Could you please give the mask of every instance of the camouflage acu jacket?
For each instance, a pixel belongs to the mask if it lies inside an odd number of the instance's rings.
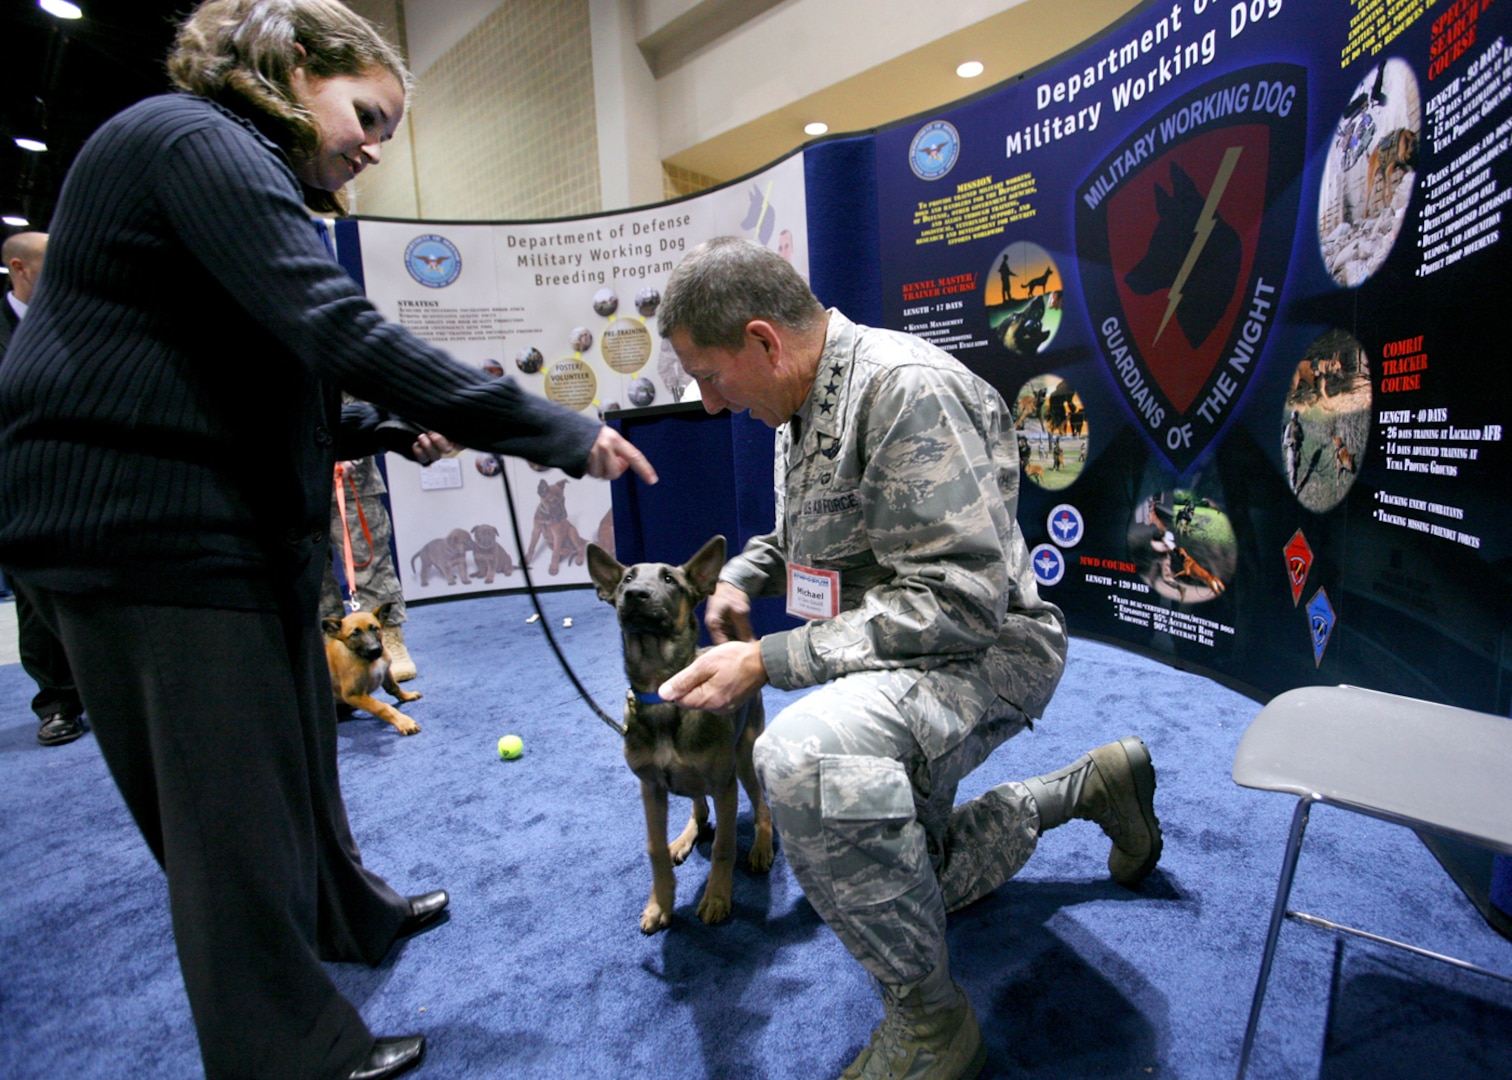
[[[720,576],[751,595],[781,595],[787,587],[786,563],[840,572],[840,615],[764,637],[761,649],[771,684],[782,689],[812,686],[855,671],[912,668],[922,671],[965,662],[1001,696],[1032,717],[1040,715],[1061,675],[1066,651],[1065,621],[1058,607],[1040,599],[1016,517],[1019,465],[1011,428],[1003,441],[1004,402],[995,390],[943,351],[912,335],[860,326],[833,309],[815,383],[795,419],[777,430],[775,532],[752,539]]]

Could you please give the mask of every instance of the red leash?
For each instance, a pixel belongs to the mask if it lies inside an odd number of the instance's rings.
[[[361,607],[356,597],[355,568],[369,566],[374,556],[372,537],[350,469],[347,462],[337,462],[334,469],[334,480],[335,496],[342,525],[343,550],[348,608],[355,613]],[[352,497],[357,510],[362,531],[369,550],[368,558],[361,563],[354,563],[351,534],[346,515],[345,488],[348,483],[352,488]]]

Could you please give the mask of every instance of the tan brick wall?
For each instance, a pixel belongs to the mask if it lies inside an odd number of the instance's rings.
[[[383,165],[363,177],[353,199],[355,212],[371,216],[418,217],[433,220],[489,220],[555,217],[598,212],[601,204],[588,0],[503,0],[498,9],[426,71],[416,73],[417,85],[405,129],[385,148]],[[365,0],[353,7],[381,7],[383,0]]]
[[[718,182],[712,178],[692,170],[682,168],[665,161],[662,163],[664,199],[671,199],[700,192],[714,186]]]

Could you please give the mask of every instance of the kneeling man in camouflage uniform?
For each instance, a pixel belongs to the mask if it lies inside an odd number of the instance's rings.
[[[1043,711],[1063,671],[1067,639],[1062,613],[1039,596],[1016,518],[1019,465],[1002,397],[947,353],[911,335],[860,326],[822,305],[784,259],[751,241],[723,237],[699,246],[676,268],[666,287],[658,321],[709,410],[746,410],[777,430],[775,531],[753,539],[724,569],[705,616],[716,645],[660,689],[661,696],[697,708],[731,709],[768,683],[782,689],[819,687],[777,715],[755,746],[755,760],[789,863],[815,909],[881,986],[885,1019],[843,1077],[974,1078],[985,1062],[982,1038],[971,1005],[950,974],[945,944],[946,914],[993,891],[1026,863],[1042,833],[1074,817],[1096,821],[1112,840],[1109,869],[1126,886],[1139,882],[1159,859],[1162,836],[1152,807],[1155,775],[1143,743],[1133,736],[1094,750],[1055,774],[1002,785],[959,807],[954,802],[959,781]],[[805,625],[754,640],[749,623],[750,597],[783,594]]]

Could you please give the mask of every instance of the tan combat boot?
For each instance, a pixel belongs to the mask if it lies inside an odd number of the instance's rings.
[[[417,672],[415,664],[405,644],[401,625],[384,625],[381,632],[382,640],[390,661],[390,671],[396,682],[404,682],[416,678]]]
[[[885,1016],[868,1045],[841,1075],[841,1080],[973,1080],[985,1065],[986,1053],[977,1019],[965,993],[952,980],[945,960],[924,980],[910,988],[881,987]]]
[[[1161,830],[1153,808],[1153,797],[1156,785],[1155,773],[1146,746],[1138,737],[1130,736],[1090,751],[1093,767],[1086,780],[1073,816],[1097,823],[1113,843],[1107,861],[1113,879],[1126,886],[1136,885],[1156,866],[1163,847]]]

